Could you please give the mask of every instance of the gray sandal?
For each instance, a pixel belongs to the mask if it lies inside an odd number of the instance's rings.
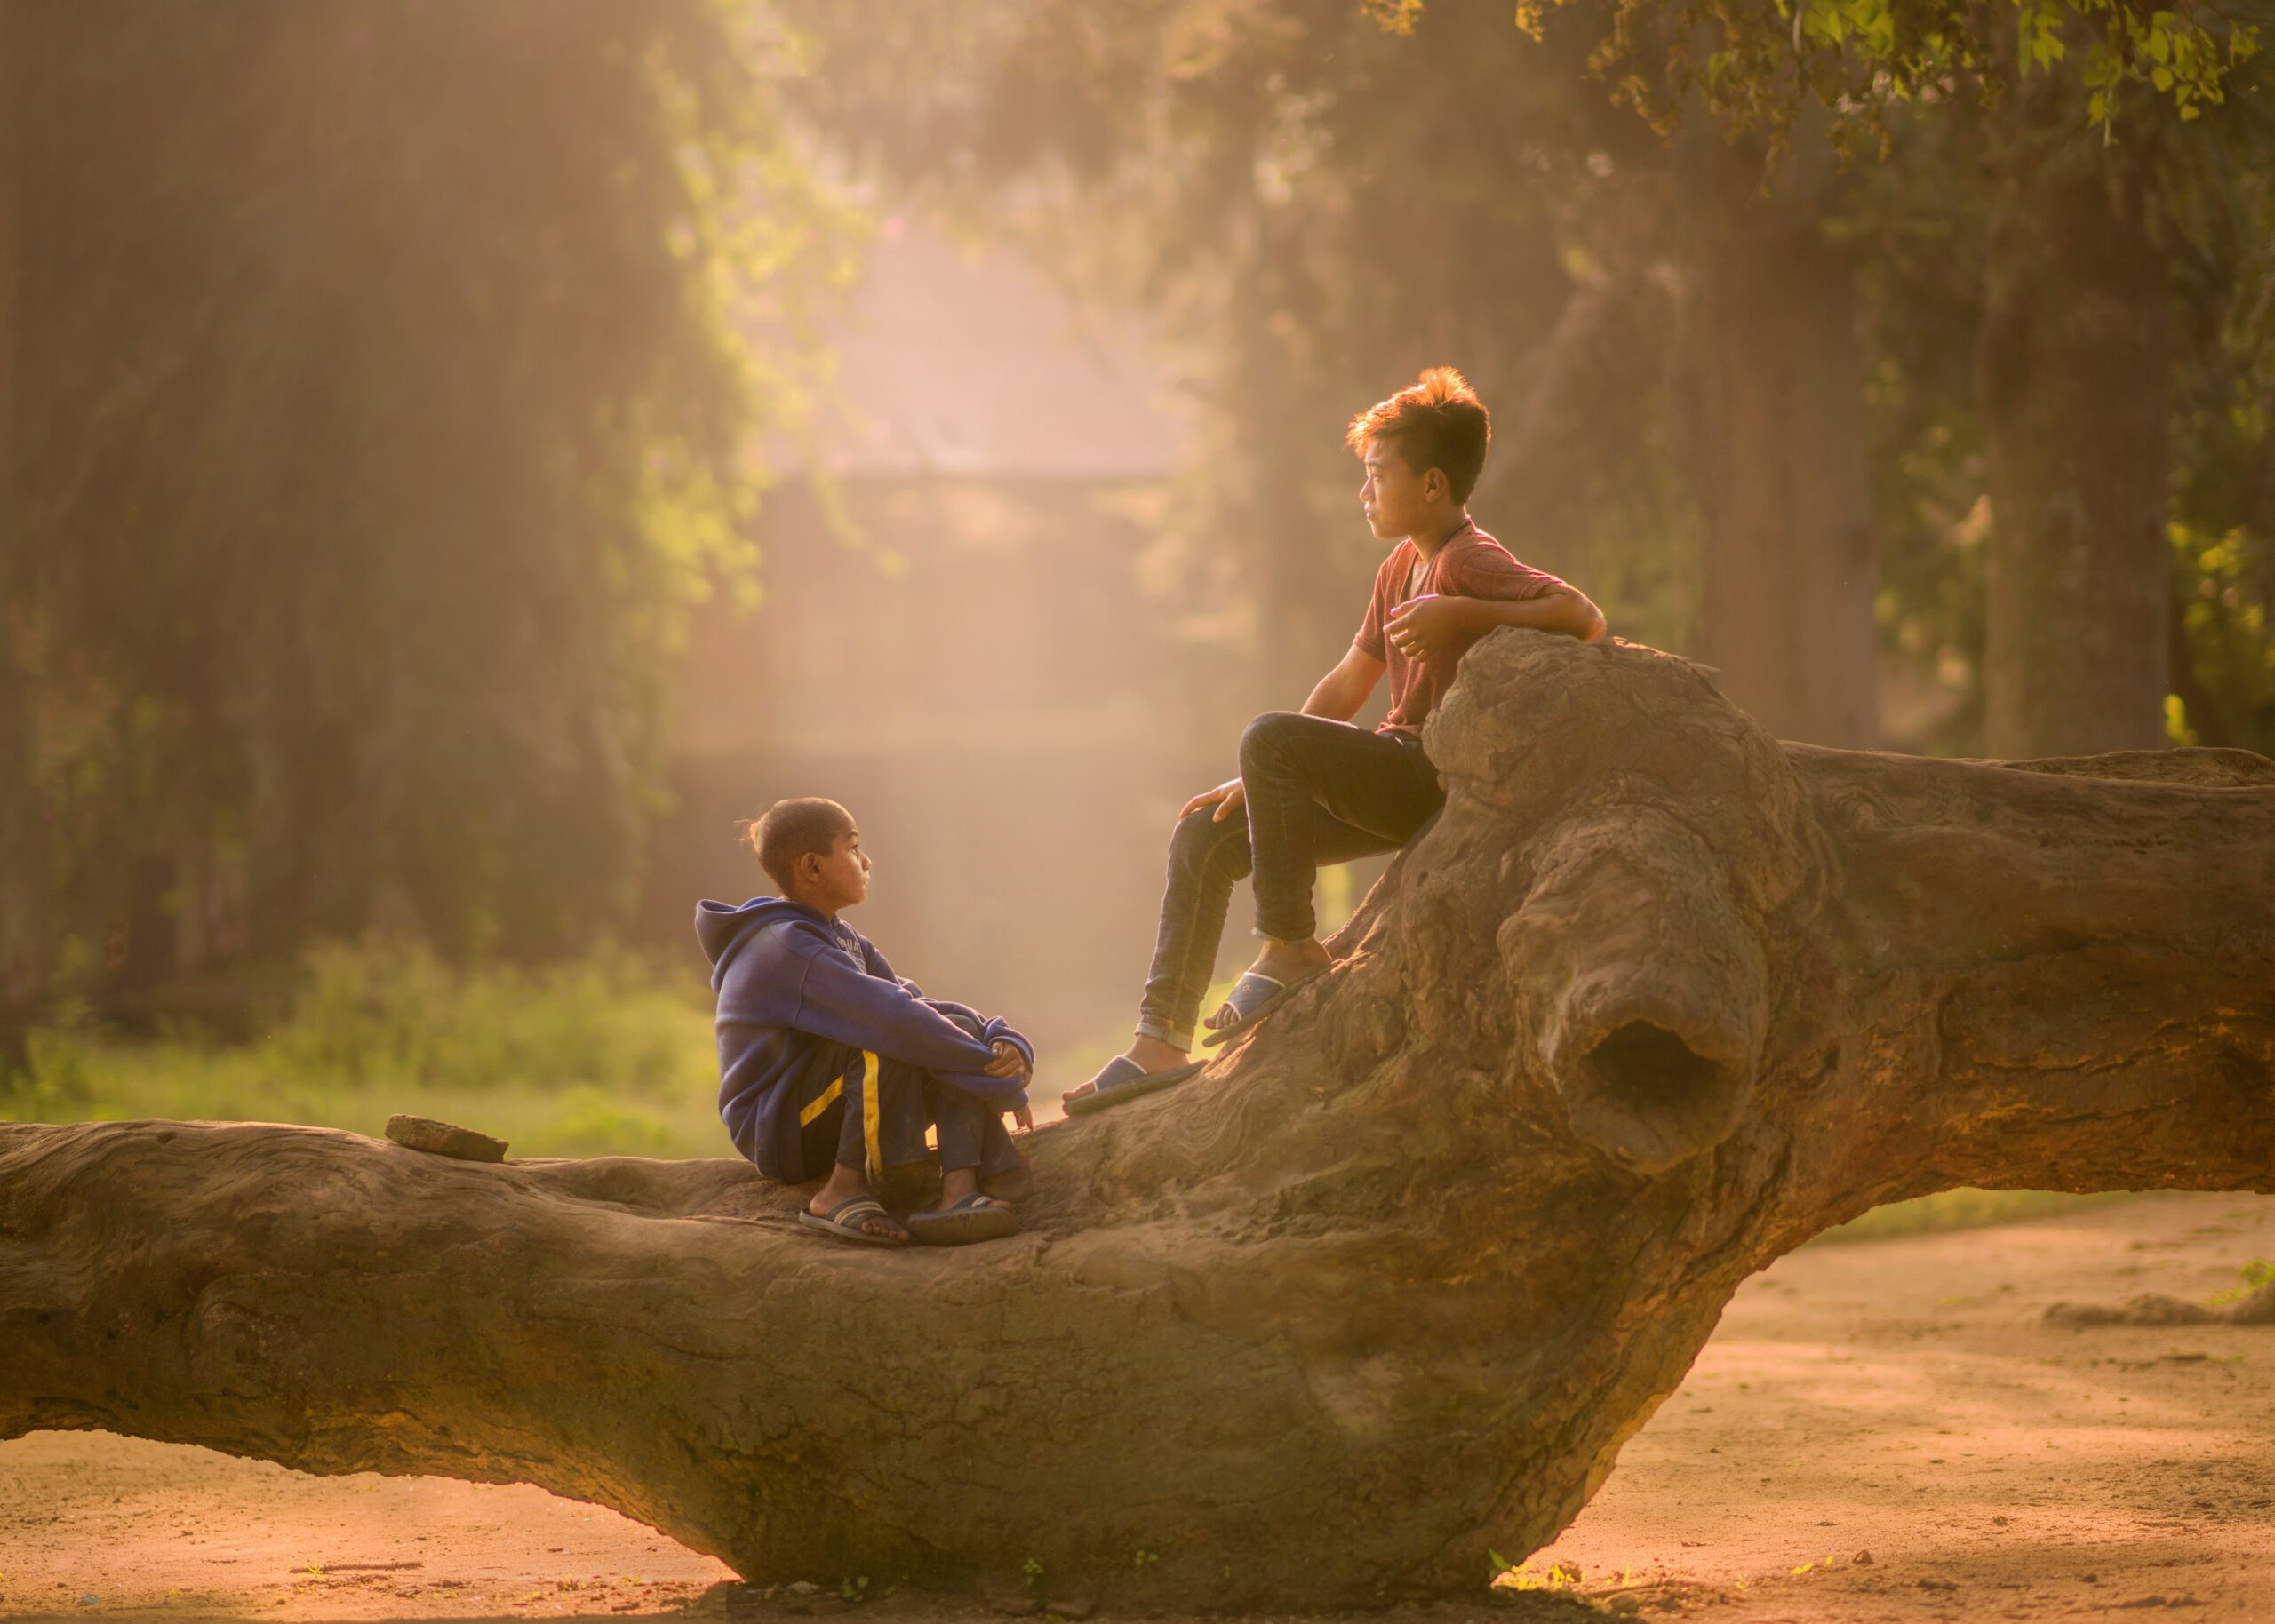
[[[1233,989],[1219,1010],[1231,1009],[1235,1019],[1211,1030],[1201,1040],[1205,1047],[1215,1047],[1226,1043],[1262,1022],[1310,983],[1327,973],[1324,969],[1313,971],[1287,984],[1255,972],[1245,973]]]
[[[1062,1107],[1069,1117],[1103,1110],[1112,1105],[1171,1087],[1198,1075],[1206,1063],[1194,1062],[1149,1073],[1125,1055],[1110,1060],[1089,1083],[1062,1095]]]
[[[820,1215],[807,1208],[799,1211],[800,1224],[859,1244],[898,1247],[908,1244],[907,1234],[880,1235],[861,1228],[861,1220],[875,1216],[891,1221],[890,1213],[872,1197],[861,1196],[848,1198]]]

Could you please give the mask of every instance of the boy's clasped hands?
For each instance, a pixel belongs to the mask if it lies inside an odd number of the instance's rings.
[[[991,1043],[991,1057],[986,1070],[987,1075],[1001,1079],[1018,1079],[1023,1081],[1031,1079],[1032,1065],[1021,1050],[1006,1039],[999,1039]],[[1021,1130],[1032,1130],[1034,1125],[1031,1104],[1023,1095],[1019,1103],[1010,1110],[1014,1123]]]

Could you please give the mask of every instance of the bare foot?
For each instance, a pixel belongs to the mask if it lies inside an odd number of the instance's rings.
[[[1123,1055],[1149,1074],[1175,1068],[1187,1063],[1188,1052],[1160,1039],[1146,1035],[1138,1035]]]
[[[830,1176],[809,1203],[808,1210],[818,1217],[825,1217],[848,1201],[874,1197],[865,1171],[834,1163]],[[860,1216],[853,1224],[862,1234],[885,1239],[906,1242],[909,1238],[907,1230],[881,1210]]]
[[[1325,947],[1314,938],[1297,942],[1266,941],[1260,954],[1249,967],[1249,973],[1260,974],[1286,983],[1331,967],[1333,960]]]

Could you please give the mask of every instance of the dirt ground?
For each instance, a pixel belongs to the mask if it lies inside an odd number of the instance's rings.
[[[1401,1610],[1377,1619],[1454,1624],[1585,1616],[1560,1566],[1594,1610],[1733,1624],[1912,1624],[1916,1621],[2170,1618],[2191,1624],[2275,1624],[2275,1328],[2051,1330],[2039,1321],[2053,1301],[2112,1301],[2149,1290],[2199,1300],[2236,1281],[2244,1261],[2275,1256],[2275,1198],[2175,1195],[2002,1228],[1804,1250],[1745,1286],[1685,1383],[1632,1442],[1598,1498],[1526,1574],[1566,1591]],[[682,1612],[763,1621],[843,1607],[833,1595],[757,1596],[719,1564],[617,1515],[518,1488],[370,1477],[320,1479],[199,1450],[92,1434],[47,1434],[0,1444],[0,1618],[134,1613],[262,1620],[611,1617]],[[899,1595],[853,1608],[877,1624],[986,1615],[977,1604]]]

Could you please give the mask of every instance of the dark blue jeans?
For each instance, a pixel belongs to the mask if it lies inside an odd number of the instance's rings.
[[[1396,848],[1412,838],[1444,803],[1438,776],[1417,737],[1409,734],[1375,734],[1346,723],[1290,712],[1269,712],[1252,720],[1241,738],[1240,760],[1247,802],[1247,819],[1214,820],[1209,808],[1179,820],[1172,837],[1156,950],[1137,1031],[1183,1048],[1190,1049],[1235,884],[1253,872],[1259,936],[1300,942],[1317,934],[1312,896],[1318,867]]]

